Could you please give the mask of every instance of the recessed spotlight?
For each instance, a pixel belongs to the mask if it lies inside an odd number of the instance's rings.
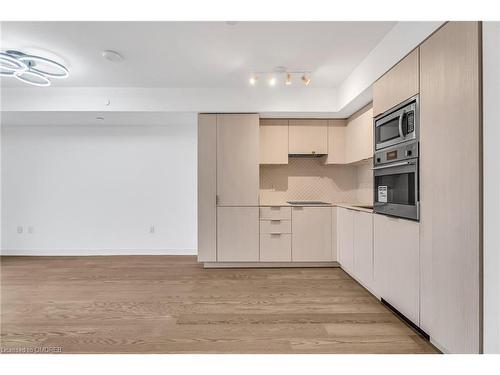
[[[252,76],[249,80],[250,85],[255,86],[259,77],[257,76],[259,75],[256,75]]]
[[[226,21],[225,23],[229,26],[234,26],[238,24],[238,21]]]
[[[101,121],[105,120],[104,119],[104,117],[99,116],[95,118],[98,120]]]
[[[101,52],[102,56],[102,57],[112,62],[120,62],[124,60],[124,57],[119,53],[115,51],[111,50],[105,50]]]
[[[271,76],[268,81],[268,84],[271,86],[275,86],[276,84],[276,78],[273,76]]]
[[[306,86],[310,84],[311,80],[311,79],[309,76],[308,78],[306,74],[304,74],[301,79],[302,79],[303,82]]]
[[[292,83],[292,77],[290,73],[288,73],[286,74],[285,85],[291,85]]]

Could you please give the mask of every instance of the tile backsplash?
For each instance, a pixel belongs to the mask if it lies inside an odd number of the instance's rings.
[[[363,162],[357,165],[324,165],[324,158],[304,158],[290,157],[288,165],[260,165],[260,204],[272,204],[281,203],[291,200],[317,200],[329,202],[357,202],[372,203],[371,161]]]

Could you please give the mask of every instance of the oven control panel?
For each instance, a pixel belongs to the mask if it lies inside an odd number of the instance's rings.
[[[409,142],[384,149],[374,154],[374,166],[382,164],[389,163],[402,160],[415,158],[419,156],[419,152],[418,147],[419,145],[417,141]]]

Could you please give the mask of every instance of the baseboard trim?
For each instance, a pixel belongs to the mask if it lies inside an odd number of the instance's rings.
[[[192,255],[197,256],[197,250],[191,249],[116,249],[49,249],[51,250],[43,249],[18,249],[14,250],[0,250],[0,256],[93,256],[128,255]]]
[[[339,267],[338,262],[203,262],[204,268],[289,268],[326,267]]]

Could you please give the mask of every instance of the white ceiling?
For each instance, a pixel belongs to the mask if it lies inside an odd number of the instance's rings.
[[[197,113],[173,112],[107,112],[85,111],[28,111],[24,112],[10,111],[0,112],[0,121],[3,126],[42,126],[46,125],[57,126],[133,126],[139,125],[158,126],[181,125],[192,125],[197,123]]]
[[[235,26],[224,22],[1,22],[1,49],[16,49],[55,58],[66,64],[70,71],[70,77],[65,80],[53,80],[53,87],[161,87],[184,88],[236,88],[248,86],[248,79],[253,71],[268,71],[279,65],[292,69],[313,71],[311,87],[333,88],[341,84],[389,31],[395,26],[396,22],[238,22]],[[106,49],[116,50],[126,58],[123,62],[113,63],[101,58],[101,52]],[[26,87],[26,85],[11,78],[2,78],[1,85],[5,87]]]

